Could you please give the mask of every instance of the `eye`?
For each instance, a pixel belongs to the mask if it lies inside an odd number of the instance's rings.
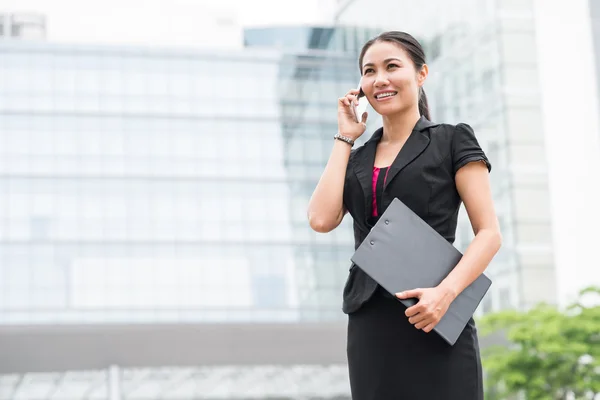
[[[368,68],[364,70],[363,74],[366,74],[374,71],[373,70],[372,68]]]
[[[395,68],[399,67],[398,66],[397,64],[391,63],[389,64],[388,65],[388,69]]]

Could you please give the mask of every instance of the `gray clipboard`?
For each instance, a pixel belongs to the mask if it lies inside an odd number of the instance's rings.
[[[445,278],[458,263],[462,256],[460,252],[402,202],[396,198],[391,203],[351,258],[353,262],[392,295],[401,291],[419,288],[435,287]],[[434,329],[449,345],[454,345],[491,285],[491,280],[482,273],[476,280],[458,295]],[[416,299],[400,300],[407,308],[417,303]]]

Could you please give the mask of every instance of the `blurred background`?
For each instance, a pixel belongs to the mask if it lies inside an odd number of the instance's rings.
[[[431,70],[426,88],[434,122],[470,123],[493,165],[491,182],[505,244],[486,272],[494,282],[475,316],[525,315],[536,321],[535,307],[544,302],[563,317],[585,287],[600,286],[598,247],[600,220],[600,0],[100,0],[0,0],[0,400],[151,400],[350,399],[345,352],[345,316],[341,311],[341,298],[354,243],[350,216],[334,232],[319,235],[308,228],[306,206],[330,153],[337,126],[337,98],[357,86],[360,76],[357,57],[363,43],[386,29],[409,31],[423,44]],[[513,383],[496,363],[486,363],[486,376],[498,378],[487,397],[537,399],[593,398],[600,390],[599,348],[600,316],[595,302],[583,311],[590,335],[581,340],[590,347],[548,349],[560,364],[574,359],[568,378],[583,364],[593,366],[581,380],[589,386],[562,384],[563,397],[539,396],[526,386],[534,364],[520,363],[528,368],[516,389],[500,394]],[[483,348],[523,349],[504,328],[481,338]],[[463,251],[473,236],[466,213],[462,209],[455,246]],[[551,330],[535,322],[555,345],[562,335],[557,318]],[[380,126],[381,120],[371,109],[368,132]],[[539,373],[556,381],[557,365]]]

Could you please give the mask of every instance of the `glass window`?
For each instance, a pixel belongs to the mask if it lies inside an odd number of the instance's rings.
[[[7,94],[23,94],[30,91],[26,90],[29,87],[28,82],[28,78],[30,71],[27,67],[22,66],[19,68],[10,68],[6,63],[5,67],[2,71],[4,77],[3,81],[4,91]],[[2,56],[3,58],[3,64],[10,60],[6,60],[7,54],[5,52]]]
[[[252,277],[252,281],[254,304],[257,307],[283,307],[286,303],[287,292],[286,290],[284,277],[280,275],[256,275]]]
[[[53,86],[52,71],[48,69],[47,66],[32,68],[27,72],[29,77],[27,86],[28,90],[27,91],[31,93],[35,93],[50,94],[53,90]]]
[[[5,288],[9,289],[25,294],[29,291],[32,276],[31,272],[30,257],[30,251],[27,246],[19,245],[13,245],[7,249],[4,261],[8,267],[4,269],[4,274],[3,278]],[[15,224],[11,224],[11,230],[12,230]]]
[[[68,74],[70,75],[69,80],[73,85],[73,90],[70,92],[75,92],[82,95],[95,95],[100,93],[103,89],[104,84],[102,75],[98,74],[98,71],[82,70],[67,70]],[[132,78],[133,77],[128,77],[127,82]]]
[[[61,95],[69,95],[71,96],[75,94],[77,90],[77,79],[76,77],[86,73],[95,78],[93,79],[98,79],[96,73],[84,72],[79,72],[71,66],[63,68],[54,70],[53,73],[53,82],[55,93]]]
[[[177,98],[186,99],[189,97],[191,92],[190,77],[188,74],[176,74],[172,71],[168,78],[169,79],[170,95],[177,99]]]
[[[169,94],[169,85],[168,76],[161,73],[148,73],[145,86],[146,90],[145,92],[147,96],[164,96]]]
[[[26,179],[5,181],[7,195],[0,197],[0,210],[8,217],[2,231],[7,240],[35,240],[24,247],[32,259],[23,261],[27,278],[19,292],[2,291],[12,303],[42,307],[44,295],[53,307],[62,307],[67,297],[82,307],[116,307],[118,311],[89,314],[84,312],[69,315],[71,321],[158,319],[154,314],[128,314],[119,308],[141,305],[148,308],[205,306],[225,308],[237,305],[225,294],[237,289],[244,294],[240,307],[266,307],[285,304],[286,297],[277,291],[265,297],[263,288],[276,284],[283,289],[289,280],[279,267],[288,263],[287,255],[301,243],[314,240],[303,211],[331,149],[330,135],[335,131],[335,98],[357,84],[355,61],[290,56],[288,63],[243,61],[237,58],[215,60],[204,58],[161,59],[129,55],[83,54],[60,54],[49,57],[54,69],[45,88],[22,75],[13,89],[35,91],[10,96],[12,108],[45,110],[48,116],[30,115],[2,118],[2,161],[11,174],[22,174]],[[322,240],[328,245],[322,264],[326,267],[348,254],[331,245],[352,246],[351,225],[344,234],[337,232]],[[321,299],[335,298],[336,307],[343,279],[333,288],[333,269],[327,271],[328,284],[318,288]],[[248,268],[251,249],[262,256],[260,272]],[[308,175],[307,192],[293,201],[294,188]],[[74,244],[47,247],[38,241],[49,238]],[[228,275],[241,277],[235,288],[222,288]],[[219,240],[244,243],[238,248],[219,246]],[[38,59],[34,73],[49,74]],[[226,309],[218,318],[239,318]],[[31,179],[31,173],[50,175],[49,179]],[[216,267],[227,275],[212,275]],[[202,284],[215,292],[197,290]],[[255,314],[244,312],[244,318],[257,318]],[[103,241],[102,245],[90,246],[89,241]],[[146,241],[148,245],[137,245],[128,241]],[[309,117],[314,123],[296,124]],[[73,274],[74,279],[66,281],[65,274]],[[209,241],[211,246],[200,246],[201,241]],[[196,313],[188,318],[207,318]],[[52,96],[39,95],[47,89]],[[114,113],[112,118],[98,113]]]
[[[66,277],[63,270],[54,262],[55,252],[54,247],[50,245],[34,245],[31,249],[31,261],[32,285],[37,288],[46,288],[61,287],[64,285]]]

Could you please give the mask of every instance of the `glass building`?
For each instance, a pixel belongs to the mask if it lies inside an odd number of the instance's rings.
[[[337,98],[357,84],[356,45],[375,33],[366,29],[290,28],[247,30],[243,51],[179,50],[52,44],[52,42],[0,41],[0,214],[0,374],[0,399],[243,399],[349,398],[345,366],[345,317],[341,311],[341,297],[353,247],[351,220],[327,236],[310,231],[305,208],[329,155],[337,125]]]
[[[2,288],[0,321],[5,324],[74,322],[169,321],[338,320],[339,291],[352,241],[351,230],[344,229],[322,236],[311,231],[306,221],[306,204],[329,153],[336,126],[336,97],[355,85],[358,72],[354,58],[341,52],[297,53],[254,48],[235,53],[173,53],[140,49],[75,47],[5,41],[2,45],[1,97],[2,171]],[[329,266],[315,282],[315,262]]]

